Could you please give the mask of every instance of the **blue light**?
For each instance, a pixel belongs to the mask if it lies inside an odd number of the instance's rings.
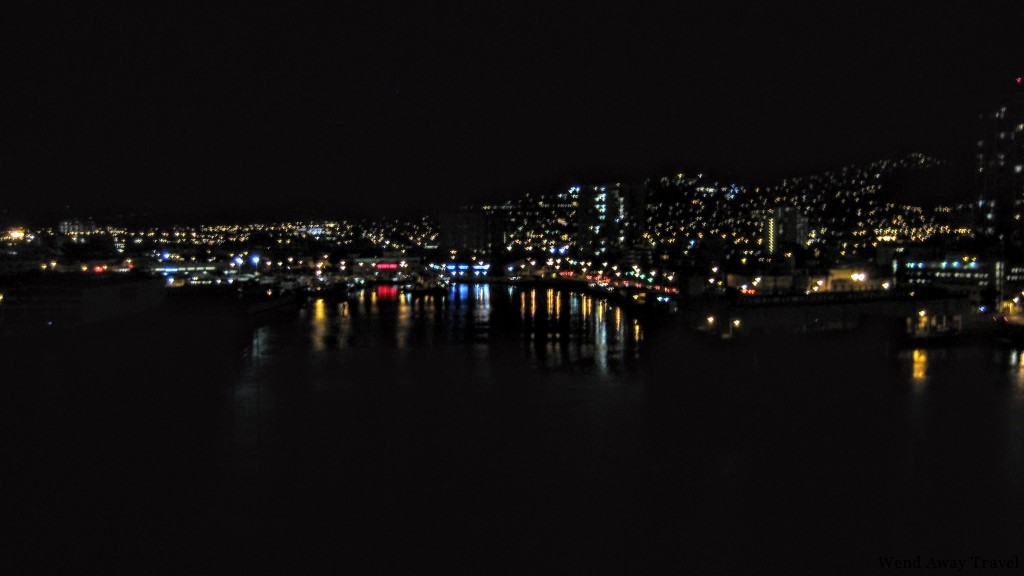
[[[464,264],[460,264],[459,263],[458,268],[460,271],[468,270],[469,266]]]
[[[169,259],[170,255],[168,252],[163,252],[161,255],[161,259],[164,260],[165,260]]]
[[[242,266],[242,265],[244,261],[239,255],[239,257],[235,257],[233,261],[238,266]]]
[[[250,258],[250,262],[255,266],[259,264],[260,260],[260,256],[258,255],[254,255]]]

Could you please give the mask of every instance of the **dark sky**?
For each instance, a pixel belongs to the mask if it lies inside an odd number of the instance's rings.
[[[331,216],[407,213],[550,188],[572,180],[629,179],[676,170],[707,169],[755,180],[918,150],[957,160],[970,150],[976,117],[1024,71],[1024,4],[1013,1],[943,3],[893,1],[803,4],[716,2],[696,8],[679,1],[669,10],[620,1],[618,8],[504,1],[503,7],[339,2],[324,10],[297,10],[291,1],[273,9],[228,10],[201,4],[141,2],[132,8],[34,7],[32,14],[6,10],[0,28],[2,71],[0,190],[8,211],[41,214],[69,204],[74,213],[148,212],[181,217],[264,218],[320,214]]]

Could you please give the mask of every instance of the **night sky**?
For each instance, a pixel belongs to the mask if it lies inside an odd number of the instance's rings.
[[[552,188],[569,182],[640,178],[670,171],[707,169],[739,179],[758,180],[917,151],[967,164],[977,118],[1024,70],[1024,3],[964,1],[950,6],[929,2],[861,2],[788,5],[717,2],[699,9],[679,1],[671,11],[622,2],[618,8],[509,1],[501,7],[337,3],[323,11],[297,11],[293,2],[274,9],[225,10],[202,3],[147,3],[129,8],[65,7],[6,12],[0,27],[2,70],[0,189],[8,213],[103,215],[125,212],[217,220],[311,216],[339,217],[413,213]]]

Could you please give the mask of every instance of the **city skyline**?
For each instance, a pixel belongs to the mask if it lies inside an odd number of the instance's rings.
[[[718,172],[742,182],[772,179],[919,151],[969,167],[978,118],[1021,72],[1012,28],[1021,10],[1011,3],[944,7],[915,3],[892,7],[874,4],[820,12],[796,6],[741,9],[738,5],[667,10],[586,11],[563,7],[544,10],[430,10],[383,7],[321,13],[229,12],[140,8],[124,14],[71,9],[51,15],[15,14],[14,32],[3,41],[11,57],[12,99],[3,123],[14,148],[3,185],[9,192],[8,210],[23,215],[70,205],[76,214],[152,213],[170,217],[238,215],[262,219],[275,214],[403,215],[507,198],[525,191],[546,192],[568,183],[631,180],[688,167]]]
[[[4,407],[5,517],[15,529],[6,549],[15,572],[69,573],[160,565],[178,573],[585,573],[864,573],[881,568],[1019,569],[1024,512],[1024,55],[1020,47],[1021,0],[969,2],[743,3],[576,5],[564,3],[418,4],[382,2],[233,8],[210,2],[6,7],[0,29],[0,135],[0,406]]]

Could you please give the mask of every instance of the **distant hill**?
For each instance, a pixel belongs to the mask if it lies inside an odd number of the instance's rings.
[[[891,201],[902,204],[910,204],[929,208],[938,205],[947,205],[968,202],[974,199],[972,173],[969,168],[944,162],[938,162],[919,169],[896,169],[882,178],[882,196]]]

